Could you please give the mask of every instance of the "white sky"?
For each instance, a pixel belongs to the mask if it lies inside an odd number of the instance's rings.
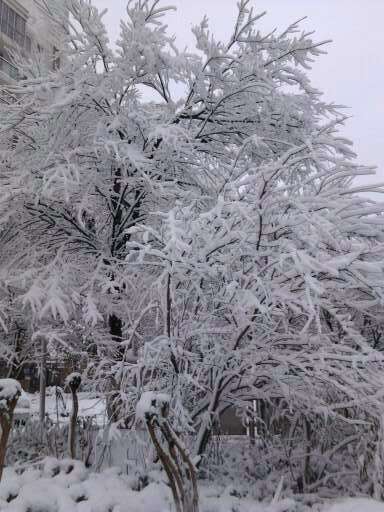
[[[267,11],[267,15],[260,22],[260,28],[266,31],[276,27],[283,29],[292,22],[304,16],[309,16],[302,24],[304,29],[317,31],[312,38],[316,40],[333,39],[327,48],[328,54],[319,57],[311,72],[314,87],[323,91],[325,100],[351,107],[345,112],[353,116],[347,123],[344,134],[354,142],[354,150],[359,154],[359,162],[369,165],[378,165],[377,177],[364,178],[364,181],[384,181],[384,72],[384,0],[254,0],[253,4],[258,12]],[[178,11],[166,15],[170,31],[177,36],[177,46],[181,48],[187,46],[192,50],[194,41],[190,28],[200,22],[205,13],[209,17],[211,30],[217,39],[226,40],[231,34],[236,12],[236,0],[164,0],[161,5],[175,5]],[[125,16],[126,0],[93,0],[94,5],[101,9],[108,8],[105,18],[112,41],[118,36],[120,19]]]

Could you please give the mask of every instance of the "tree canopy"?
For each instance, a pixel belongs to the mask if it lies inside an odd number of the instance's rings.
[[[170,9],[155,1],[129,1],[116,50],[110,45],[102,14],[86,0],[66,0],[67,16],[51,13],[65,36],[58,69],[42,74],[36,62],[17,61],[24,78],[8,87],[0,102],[0,323],[6,332],[15,315],[23,315],[32,333],[30,339],[47,338],[52,349],[88,354],[88,379],[111,397],[111,418],[130,426],[142,390],[169,393],[180,427],[196,434],[194,450],[200,455],[223,411],[234,406],[245,419],[254,400],[282,399],[288,416],[293,412],[359,422],[350,411],[381,418],[382,358],[367,338],[367,324],[383,303],[383,207],[361,192],[382,191],[381,187],[356,185],[355,178],[374,171],[356,163],[350,143],[339,134],[346,118],[339,107],[326,103],[307,77],[312,60],[324,52],[324,42],[317,42],[295,22],[282,32],[260,34],[257,15],[248,0],[240,0],[233,31],[227,41],[216,41],[205,18],[193,31],[197,42],[194,52],[179,50],[163,19]],[[11,347],[5,341],[1,349],[8,358]]]

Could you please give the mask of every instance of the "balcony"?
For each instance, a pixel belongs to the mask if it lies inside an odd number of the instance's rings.
[[[0,73],[4,74],[13,79],[16,80],[18,79],[18,69],[12,64],[4,58],[5,57],[0,56]]]

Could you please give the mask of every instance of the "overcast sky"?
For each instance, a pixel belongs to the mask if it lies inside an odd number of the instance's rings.
[[[347,113],[353,116],[347,123],[344,134],[354,142],[354,149],[358,154],[360,163],[378,166],[377,176],[370,181],[384,181],[384,132],[383,128],[384,110],[384,0],[255,0],[253,3],[259,12],[266,10],[267,14],[260,22],[260,27],[266,31],[274,27],[283,28],[295,20],[304,16],[309,16],[303,23],[303,29],[317,31],[313,38],[317,40],[333,39],[327,48],[328,54],[319,57],[311,73],[314,86],[323,91],[325,100],[349,106]],[[236,12],[236,0],[165,0],[162,5],[175,5],[178,11],[167,15],[167,20],[171,34],[176,34],[178,47],[183,48],[187,45],[192,50],[194,41],[190,28],[200,22],[205,13],[209,17],[211,28],[217,39],[227,40],[231,33]],[[105,18],[112,41],[116,39],[119,29],[119,20],[125,16],[126,0],[92,0],[97,7],[109,9]]]

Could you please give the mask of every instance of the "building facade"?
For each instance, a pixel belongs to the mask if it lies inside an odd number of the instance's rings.
[[[12,55],[16,52],[28,57],[33,54],[37,55],[42,64],[47,70],[58,67],[59,63],[56,54],[60,44],[58,27],[52,20],[43,3],[39,0],[0,0],[0,83],[6,83],[19,77],[19,71],[13,62]],[[44,0],[51,9],[57,8],[57,0]]]

